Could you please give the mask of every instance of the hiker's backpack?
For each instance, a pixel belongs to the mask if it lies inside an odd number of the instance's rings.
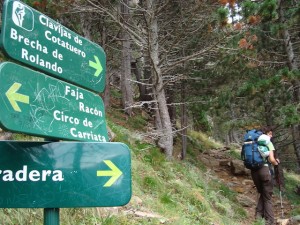
[[[260,135],[262,135],[262,132],[254,129],[253,130],[247,131],[247,132],[244,136],[244,142],[242,147],[241,158],[244,162],[245,167],[251,170],[257,170],[261,168],[265,163],[265,161],[258,150],[258,145],[257,141]]]

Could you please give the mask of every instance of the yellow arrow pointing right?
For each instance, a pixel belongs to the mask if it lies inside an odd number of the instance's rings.
[[[94,55],[95,62],[91,61],[89,61],[89,66],[95,69],[96,69],[94,76],[98,77],[103,70],[103,68],[101,64],[101,62],[100,62],[98,57]]]
[[[104,163],[112,170],[104,171],[97,171],[97,176],[110,176],[111,178],[105,183],[104,187],[109,187],[113,185],[116,181],[123,173],[109,160],[104,160]]]

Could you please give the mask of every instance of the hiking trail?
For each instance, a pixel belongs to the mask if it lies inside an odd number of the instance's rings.
[[[255,220],[255,209],[258,197],[259,197],[251,177],[250,170],[244,168],[243,161],[231,158],[229,154],[230,149],[226,147],[218,149],[212,149],[204,152],[199,155],[198,159],[203,162],[206,167],[214,173],[217,178],[233,191],[237,193],[237,199],[246,211],[248,216],[245,220],[243,224],[246,225],[252,224]],[[299,220],[297,223],[292,223],[289,219],[289,213],[293,207],[284,196],[283,191],[282,192],[282,203],[283,207],[281,209],[281,202],[280,197],[278,190],[278,186],[274,186],[274,192],[272,201],[275,218],[278,224],[282,225],[299,224]],[[284,218],[282,218],[282,211],[283,215]]]

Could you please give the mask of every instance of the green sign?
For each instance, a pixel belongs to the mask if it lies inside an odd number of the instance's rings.
[[[118,143],[72,142],[32,142],[0,141],[0,208],[52,208],[85,207],[102,207],[121,206],[128,203],[132,195],[131,184],[131,165],[130,152],[126,144]]]
[[[0,64],[0,126],[11,131],[25,133],[36,136],[47,137],[51,137],[56,139],[85,141],[96,142],[107,142],[108,138],[106,125],[104,107],[101,97],[89,91],[48,76],[13,63],[8,62]]]
[[[3,15],[1,39],[1,43],[4,50],[11,58],[50,74],[56,77],[96,92],[103,92],[105,85],[106,63],[106,56],[102,48],[98,45],[78,35],[55,21],[23,3],[19,1],[11,0],[6,0],[3,7]]]

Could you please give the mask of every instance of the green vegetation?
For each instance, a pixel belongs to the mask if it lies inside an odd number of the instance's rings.
[[[70,28],[94,41],[105,49],[107,56],[107,80],[112,88],[109,96],[111,105],[107,112],[107,124],[116,135],[113,141],[125,143],[131,148],[132,164],[132,182],[133,196],[129,204],[123,207],[97,208],[61,209],[61,225],[104,225],[165,224],[178,225],[213,224],[231,225],[242,224],[249,220],[247,213],[237,200],[237,194],[222,182],[199,161],[199,154],[223,147],[209,136],[222,138],[230,132],[234,135],[239,134],[241,129],[263,124],[274,124],[290,137],[281,137],[287,143],[292,143],[300,135],[296,134],[291,140],[291,127],[299,129],[299,99],[296,92],[300,75],[299,65],[294,65],[294,69],[284,67],[299,61],[299,47],[293,49],[285,43],[298,44],[299,18],[299,1],[285,1],[265,0],[261,1],[245,0],[237,8],[234,1],[225,0],[215,1],[160,1],[156,4],[146,4],[146,1],[129,1],[132,5],[126,7],[126,1],[77,1],[71,0],[59,1],[55,0],[47,1],[23,0],[28,4],[45,13],[55,20],[63,22]],[[178,113],[173,117],[179,119],[179,101],[187,106],[186,111],[190,121],[187,127],[210,134],[188,130],[187,156],[184,161],[179,160],[181,148],[181,137],[174,134],[174,159],[170,161],[166,160],[164,153],[157,147],[155,139],[148,134],[154,130],[153,117],[135,107],[131,116],[127,116],[121,108],[122,94],[119,88],[130,82],[122,82],[124,73],[121,69],[127,64],[131,71],[141,72],[141,79],[131,82],[133,98],[155,100],[160,99],[156,97],[162,89],[166,96],[164,101],[159,101],[155,107],[174,106]],[[9,225],[43,225],[43,209],[0,209],[0,224]],[[286,184],[283,196],[289,199],[294,206],[300,205],[300,197],[293,191],[300,182],[299,175],[285,172]],[[240,159],[240,146],[230,147],[229,156]],[[28,136],[14,133],[13,140],[29,140]],[[129,8],[129,15],[116,15],[119,9]],[[229,24],[228,18],[236,15],[242,17]],[[290,215],[300,215],[300,208],[295,207]],[[142,82],[147,91],[143,93],[138,87]],[[0,61],[8,60],[0,50]],[[255,221],[252,225],[264,225],[263,221]],[[128,38],[124,31],[131,31],[132,37]],[[30,140],[38,141],[43,139],[31,136]],[[126,51],[131,53],[130,57],[123,57]],[[153,110],[153,106],[147,108],[145,103],[145,109]],[[145,5],[153,5],[152,10]],[[125,48],[130,41],[130,49]],[[160,12],[158,17],[153,11]],[[224,7],[228,2],[230,7]],[[168,138],[173,138],[172,132]],[[277,14],[282,10],[283,15]]]
[[[300,201],[299,194],[298,196],[295,192],[295,187],[299,185],[300,183],[300,177],[294,173],[288,172],[290,173],[285,173],[285,187],[284,196],[285,196],[290,200],[292,201],[293,205],[298,206],[300,205]],[[299,207],[295,207],[295,209],[290,213],[295,216],[300,214],[300,209]]]
[[[132,129],[128,129],[116,123],[109,117],[108,122],[109,126],[116,135],[115,141],[126,143],[132,151],[132,183],[133,195],[129,204],[123,207],[104,208],[60,209],[60,222],[64,225],[114,225],[118,224],[123,225],[163,224],[180,225],[209,224],[225,224],[236,225],[241,224],[248,220],[246,210],[237,202],[237,194],[231,190],[219,180],[200,162],[196,160],[198,154],[209,149],[221,147],[222,146],[205,135],[193,131],[189,135],[189,148],[186,160],[182,161],[175,159],[172,161],[167,161],[164,154],[156,146],[153,142],[144,140],[143,135],[136,130]],[[43,209],[1,209],[0,218],[1,224],[8,225],[25,225],[29,224],[38,225],[43,224]],[[286,177],[286,190],[285,195],[291,199],[295,205],[300,203],[299,196],[294,195],[292,190],[300,181],[299,175],[289,173]],[[140,117],[129,118],[133,124],[141,121]],[[14,135],[14,138],[21,139],[29,138],[23,135]],[[255,221],[253,225],[263,225],[263,221]],[[231,151],[229,155],[238,157],[236,151]],[[300,213],[296,208],[292,213],[296,215]]]

